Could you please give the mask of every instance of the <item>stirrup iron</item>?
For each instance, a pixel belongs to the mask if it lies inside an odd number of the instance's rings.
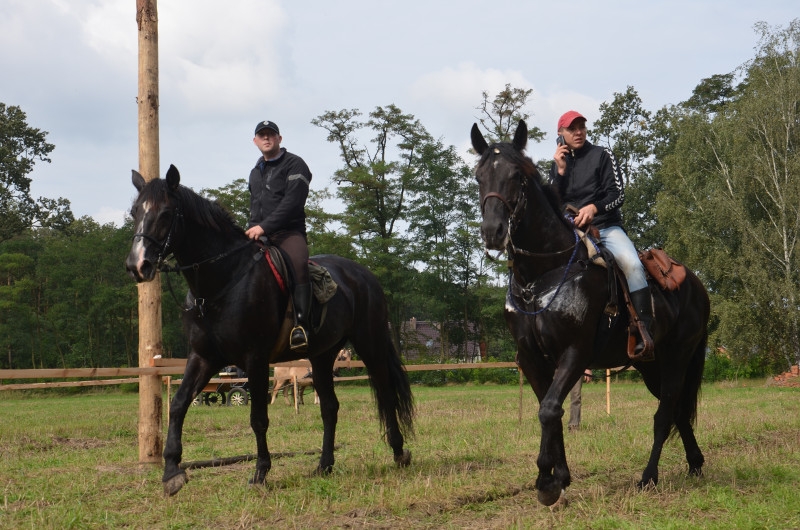
[[[290,332],[290,349],[294,351],[305,351],[308,347],[308,337],[307,333],[302,325],[295,325]],[[298,342],[294,342],[295,336],[295,331],[299,330],[302,334],[302,341]]]

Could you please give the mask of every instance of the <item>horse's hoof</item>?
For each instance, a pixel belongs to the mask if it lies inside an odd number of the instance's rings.
[[[394,459],[397,466],[401,468],[409,466],[411,462],[411,453],[409,449],[404,449],[402,455],[396,455]]]
[[[566,491],[562,489],[559,497],[556,502],[549,506],[550,510],[554,512],[562,510],[568,507],[569,502],[566,496],[565,492]]]
[[[564,497],[565,489],[552,489],[550,490],[539,490],[537,494],[537,498],[540,503],[546,506],[550,507],[555,505],[560,499],[564,498],[564,502],[566,502],[566,498]]]
[[[253,477],[248,480],[248,484],[251,485],[263,485],[265,482],[266,477],[266,473],[262,473],[256,472]]]
[[[312,477],[317,477],[330,475],[332,472],[333,466],[317,466],[311,474]]]
[[[637,483],[637,491],[643,491],[654,490],[657,485],[657,479],[651,479],[646,481],[642,480]]]
[[[175,495],[188,481],[188,478],[185,472],[182,472],[162,482],[163,484],[164,492],[167,497]]]

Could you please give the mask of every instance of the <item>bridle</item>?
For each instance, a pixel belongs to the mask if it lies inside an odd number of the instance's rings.
[[[163,242],[160,242],[150,235],[143,232],[137,232],[131,237],[134,241],[139,237],[152,243],[158,246],[158,253],[156,263],[156,270],[163,271],[166,259],[172,254],[170,248],[175,230],[179,219],[183,219],[182,203],[178,197],[171,194],[177,202],[177,206],[173,215],[169,231]],[[165,272],[171,272],[168,270]]]
[[[485,206],[488,199],[493,198],[501,201],[505,208],[509,212],[508,223],[508,229],[507,246],[506,251],[510,259],[517,255],[539,258],[555,257],[569,252],[573,252],[573,259],[579,243],[580,237],[573,226],[573,232],[575,236],[575,243],[571,246],[563,250],[543,253],[535,252],[516,247],[513,243],[512,235],[520,221],[520,216],[524,211],[527,205],[527,194],[528,178],[521,178],[520,187],[513,209],[508,199],[499,193],[495,192],[490,192],[485,195],[481,203],[481,215],[483,216],[485,212]],[[488,249],[485,249],[486,256],[492,261],[496,261],[497,257],[492,257]],[[494,153],[499,154],[499,150],[495,149]],[[498,250],[498,257],[502,252]]]
[[[526,311],[518,306],[513,296],[508,296],[515,310],[521,313],[534,316],[546,311],[557,297],[567,278],[577,255],[580,241],[580,235],[573,225],[572,230],[575,238],[573,245],[562,250],[544,253],[534,252],[519,248],[514,245],[512,235],[520,221],[520,216],[524,211],[527,204],[527,197],[528,177],[522,177],[520,187],[514,208],[502,194],[495,192],[490,192],[486,194],[481,202],[481,214],[484,215],[486,202],[490,197],[501,201],[505,208],[509,212],[508,223],[508,233],[506,250],[509,260],[509,283],[508,290],[510,295],[514,278],[512,266],[514,256],[519,255],[538,258],[556,257],[567,253],[571,253],[568,263],[564,268],[564,273],[553,295],[545,306],[538,310],[531,312]],[[485,249],[486,256],[493,261],[497,261],[489,253],[489,249]],[[493,153],[500,154],[499,150],[495,148]],[[524,286],[524,290],[530,286]],[[498,255],[503,251],[498,251]]]

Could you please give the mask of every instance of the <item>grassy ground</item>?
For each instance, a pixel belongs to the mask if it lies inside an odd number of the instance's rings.
[[[160,466],[137,465],[137,395],[109,392],[72,395],[0,393],[0,528],[258,528],[276,525],[283,528],[719,528],[800,528],[797,503],[800,481],[800,390],[769,387],[760,382],[710,385],[704,389],[697,426],[698,439],[706,457],[705,477],[689,478],[680,441],[671,439],[663,451],[658,488],[640,493],[634,488],[648,457],[655,401],[640,384],[620,383],[612,388],[612,415],[605,415],[605,385],[584,385],[583,430],[566,434],[566,450],[573,477],[568,507],[554,512],[538,503],[533,487],[540,432],[533,393],[525,388],[523,416],[519,422],[519,388],[514,386],[463,386],[414,389],[418,409],[417,436],[409,442],[414,461],[407,469],[396,469],[381,437],[368,388],[339,387],[341,408],[334,473],[326,477],[309,477],[317,457],[300,456],[275,459],[265,487],[247,486],[253,462],[189,471],[190,481],[175,498],[163,498]],[[193,407],[186,420],[184,462],[254,453],[255,445],[248,423],[249,408]],[[269,444],[272,452],[311,451],[321,443],[321,422],[315,405],[302,406],[299,415],[280,401],[270,408]]]

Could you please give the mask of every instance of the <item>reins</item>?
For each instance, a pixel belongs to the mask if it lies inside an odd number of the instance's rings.
[[[553,295],[544,307],[536,311],[530,312],[519,307],[515,300],[511,290],[513,282],[513,271],[509,268],[509,285],[508,289],[512,306],[516,310],[526,315],[535,316],[547,310],[557,297],[561,289],[566,282],[570,270],[576,258],[580,239],[577,231],[573,229],[575,237],[575,243],[571,249],[567,249],[567,251],[572,250],[572,254],[566,266],[564,266],[564,273]],[[560,251],[552,255],[558,255],[566,251]],[[531,255],[538,255],[536,254],[528,254]]]
[[[167,284],[172,297],[176,304],[182,311],[187,312],[197,309],[201,317],[205,315],[205,303],[215,300],[223,296],[227,289],[222,289],[218,295],[211,300],[201,297],[195,297],[193,307],[187,307],[178,300],[169,277],[168,273],[180,273],[191,269],[197,272],[202,265],[211,264],[224,259],[250,246],[251,242],[249,240],[239,246],[217,255],[185,266],[173,266],[166,263],[166,257],[158,267],[159,272],[167,273]]]

